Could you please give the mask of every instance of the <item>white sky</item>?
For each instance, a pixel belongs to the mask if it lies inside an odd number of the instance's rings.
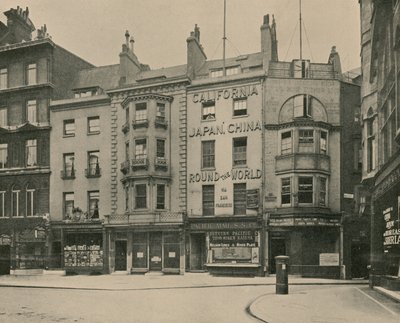
[[[3,12],[18,5],[24,8],[28,5],[30,12],[30,17],[37,29],[46,23],[48,31],[56,43],[98,66],[118,63],[121,46],[124,41],[125,30],[128,29],[135,39],[135,52],[141,62],[148,64],[153,68],[172,66],[186,63],[186,39],[196,22],[200,28],[202,44],[209,59],[222,58],[223,0],[19,0],[0,0],[0,10]],[[359,9],[358,0],[302,0],[302,14],[307,34],[303,33],[303,58],[309,58],[314,62],[327,62],[331,47],[335,44],[340,55],[343,72],[360,66],[360,44]],[[260,51],[260,28],[264,14],[274,14],[276,18],[279,59],[289,61],[299,56],[299,45],[298,0],[227,0],[227,57]],[[1,15],[1,21],[6,23],[6,17]]]

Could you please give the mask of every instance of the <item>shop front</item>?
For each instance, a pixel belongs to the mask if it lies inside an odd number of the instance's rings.
[[[51,250],[49,260],[50,267],[54,269],[59,268],[63,269],[68,274],[99,274],[106,273],[105,254],[104,255],[105,246],[105,242],[102,224],[100,223],[79,223],[53,224],[52,229],[50,246]]]
[[[36,273],[41,272],[47,266],[47,221],[42,217],[35,217],[33,218],[22,218],[20,219],[6,218],[1,219],[0,224],[0,274]]]
[[[215,275],[248,275],[255,276],[263,274],[261,262],[261,238],[262,226],[257,217],[229,218],[220,218],[216,217],[211,219],[203,218],[189,219],[188,232],[187,231],[188,239],[187,254],[188,270],[193,272],[206,270]]]
[[[383,194],[379,196],[375,193],[374,198],[374,207],[373,232],[374,238],[372,242],[372,247],[374,251],[381,250],[381,266],[381,285],[394,290],[400,290],[400,183],[398,182]],[[377,273],[377,265],[375,264],[373,269],[373,273]]]
[[[184,262],[183,258],[184,252],[184,239],[183,228],[159,228],[135,227],[134,229],[130,228],[108,228],[110,262],[110,272],[121,271],[125,271],[132,274],[137,274],[151,272],[158,272],[168,274],[183,274],[184,270]]]
[[[343,267],[341,253],[341,232],[340,217],[313,216],[311,217],[284,217],[271,215],[267,229],[269,256],[269,273],[275,274],[275,257],[281,255],[289,256],[289,273],[293,275],[300,275],[303,277],[340,278]]]

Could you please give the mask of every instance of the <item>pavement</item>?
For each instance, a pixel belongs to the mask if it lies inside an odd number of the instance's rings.
[[[81,275],[71,276],[49,275],[8,275],[0,276],[0,286],[6,287],[21,287],[44,288],[68,289],[107,290],[113,291],[126,290],[172,289],[181,288],[195,288],[236,286],[269,285],[275,285],[276,279],[275,274],[268,277],[216,277],[206,273],[186,273],[183,275],[161,275],[157,274],[143,275],[131,275],[118,273],[109,275]],[[331,285],[354,284],[368,284],[368,280],[339,280],[312,278],[305,278],[294,276],[289,276],[289,285]]]
[[[367,295],[368,287],[368,280],[339,280],[312,278],[304,278],[296,276],[289,276],[289,295],[277,295],[273,292],[262,295],[252,301],[247,307],[248,313],[262,322],[328,322],[332,323],[339,322],[344,322],[340,315],[346,307],[347,314],[354,317],[353,322],[358,322],[357,317],[358,313],[351,307],[351,301],[345,299],[350,292],[353,298],[362,297],[373,299]],[[218,277],[212,276],[207,273],[186,273],[182,275],[130,275],[123,273],[94,276],[81,275],[73,276],[43,275],[34,275],[28,276],[10,275],[0,276],[0,287],[16,287],[89,290],[120,291],[175,289],[194,288],[253,286],[274,286],[277,278],[273,275],[266,277]],[[389,291],[380,287],[373,287],[376,291],[389,297],[393,300],[400,303],[400,291]],[[333,284],[336,288],[334,293],[326,292]],[[392,322],[390,317],[384,322]],[[371,322],[375,322],[375,318],[371,317]],[[394,322],[399,322],[396,316]]]

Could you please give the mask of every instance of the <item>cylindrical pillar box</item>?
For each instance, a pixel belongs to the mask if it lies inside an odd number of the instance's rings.
[[[288,269],[289,257],[287,256],[277,256],[275,257],[276,267],[276,294],[288,294]]]

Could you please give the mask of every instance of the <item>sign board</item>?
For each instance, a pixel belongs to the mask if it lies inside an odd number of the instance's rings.
[[[294,217],[287,218],[283,218],[273,217],[275,218],[270,218],[269,223],[270,226],[340,226],[340,220],[338,219],[321,218],[317,217],[312,217],[292,218]]]
[[[320,253],[319,256],[319,265],[322,266],[339,266],[339,253]]]
[[[190,225],[190,229],[193,230],[221,230],[225,229],[230,230],[235,229],[233,230],[244,229],[256,229],[258,226],[257,222],[252,222],[211,222],[191,223]]]
[[[395,211],[393,207],[388,207],[382,211],[382,213],[385,225],[383,236],[384,243],[384,250],[388,250],[396,246],[400,245],[400,225],[399,214],[395,215]],[[399,208],[400,204],[400,196],[398,196],[398,204],[397,213],[400,212]]]
[[[259,205],[259,189],[250,189],[246,191],[247,203],[247,209],[258,209]]]
[[[258,232],[253,230],[229,230],[225,231],[214,231],[209,233],[210,244],[209,242],[210,247],[218,247],[222,248],[233,247],[258,247]]]

